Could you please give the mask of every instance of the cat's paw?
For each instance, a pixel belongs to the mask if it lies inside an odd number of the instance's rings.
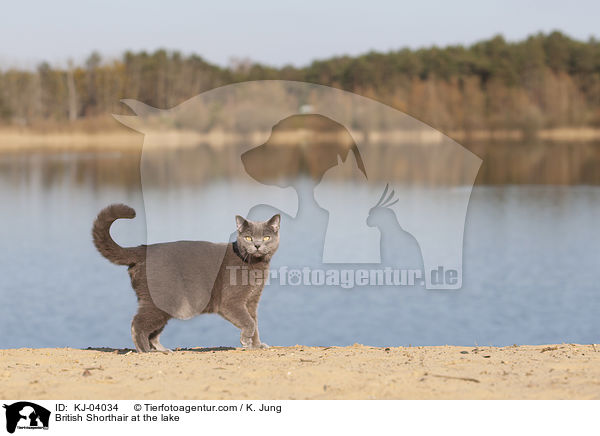
[[[241,342],[242,348],[253,348],[252,337],[248,338],[241,337],[240,342]]]
[[[161,352],[165,354],[169,354],[174,352],[170,349],[163,346],[162,344],[158,343],[151,343],[151,350],[149,351],[157,352]]]
[[[257,349],[266,349],[271,347],[268,344],[264,343],[260,343],[258,344],[252,344],[252,346],[248,348]]]

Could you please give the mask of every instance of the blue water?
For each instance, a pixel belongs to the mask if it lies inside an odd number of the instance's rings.
[[[421,345],[492,345],[560,343],[565,342],[585,343],[600,342],[600,285],[597,278],[600,258],[600,187],[511,186],[474,188],[465,226],[463,289],[452,291],[378,287],[346,289],[267,286],[259,310],[261,338],[270,345],[348,345],[356,342],[376,346]],[[97,253],[91,242],[90,227],[99,209],[113,202],[125,202],[141,212],[135,221],[115,223],[113,234],[124,246],[145,243],[142,191],[134,176],[117,178],[131,157],[117,153],[104,156],[100,164],[96,155],[7,155],[0,158],[0,348],[27,347],[131,347],[130,322],[137,306],[125,267],[112,265]],[[206,315],[186,321],[171,320],[161,338],[166,347],[219,346],[239,346],[239,331],[217,315]]]

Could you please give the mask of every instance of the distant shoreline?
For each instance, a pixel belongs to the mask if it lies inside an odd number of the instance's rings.
[[[0,152],[39,151],[114,151],[141,150],[145,135],[134,131],[120,129],[92,132],[66,128],[62,130],[42,130],[23,128],[5,127],[0,129]],[[247,141],[249,137],[258,142],[267,137],[270,132],[256,132],[245,135],[236,134],[220,131],[201,133],[190,131],[159,131],[153,132],[153,148],[187,148],[207,143],[216,148]],[[382,144],[389,143],[403,145],[435,145],[441,141],[443,134],[433,130],[429,132],[368,132],[369,141],[374,144]],[[600,141],[600,128],[556,128],[537,131],[533,138],[540,141],[572,143]],[[471,132],[459,131],[447,132],[449,137],[460,143],[484,142],[525,142],[529,139],[523,132],[516,130],[500,130],[496,131],[475,131]],[[365,133],[353,131],[352,134],[356,140],[363,140]]]
[[[60,399],[380,399],[600,399],[600,346],[568,344],[496,347],[433,346],[429,347],[373,347],[356,344],[348,347],[275,347],[265,350],[243,350],[239,348],[196,348],[167,354],[159,353],[139,354],[133,351],[102,348],[84,350],[67,348],[53,349],[0,349],[0,384],[3,398]]]

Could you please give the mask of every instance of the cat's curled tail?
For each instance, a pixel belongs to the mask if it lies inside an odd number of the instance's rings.
[[[134,209],[124,204],[113,204],[101,210],[94,222],[92,232],[94,244],[101,254],[113,263],[120,265],[135,265],[140,259],[140,251],[143,247],[132,247],[130,248],[122,247],[113,240],[110,234],[110,227],[115,220],[123,218],[132,219],[137,215]]]

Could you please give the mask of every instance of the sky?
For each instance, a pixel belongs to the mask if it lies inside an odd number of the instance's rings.
[[[195,53],[214,63],[227,66],[233,58],[245,58],[275,66],[290,64],[302,66],[314,60],[343,54],[356,55],[372,50],[383,51],[455,44],[469,44],[501,33],[509,40],[520,40],[533,33],[559,30],[575,38],[586,40],[591,36],[599,37],[600,1],[528,1],[524,0],[482,1],[464,0],[442,1],[383,1],[379,0],[343,1],[308,0],[286,2],[281,0],[221,1],[91,0],[16,1],[3,0],[0,23],[0,67],[32,67],[44,60],[56,65],[64,65],[69,58],[81,63],[94,49],[108,59],[119,57],[126,50],[153,50],[160,48],[178,50],[185,54]]]

